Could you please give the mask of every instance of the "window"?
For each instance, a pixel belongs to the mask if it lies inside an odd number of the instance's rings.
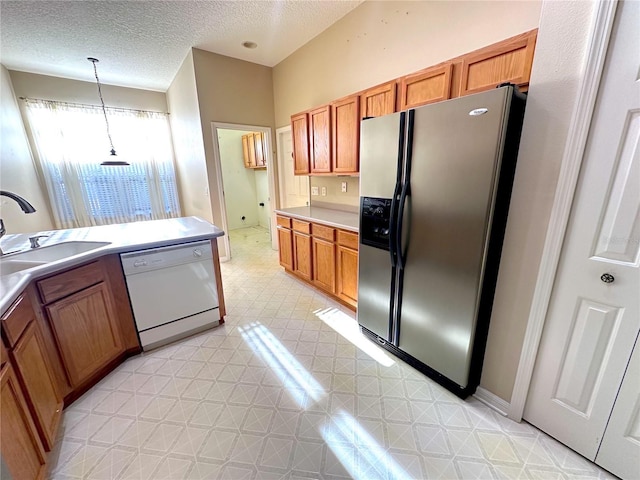
[[[167,114],[107,108],[110,129],[119,160],[126,160],[131,166],[100,166],[101,161],[109,159],[109,146],[102,108],[40,100],[26,100],[27,111],[57,228],[67,228],[177,217],[180,215],[170,131]]]

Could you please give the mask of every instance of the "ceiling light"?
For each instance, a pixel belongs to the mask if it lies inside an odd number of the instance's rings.
[[[107,134],[111,148],[110,153],[111,158],[116,156],[116,152],[114,148],[110,132],[107,114],[101,90],[101,86],[98,75],[97,70],[96,63],[100,61],[97,58],[89,57],[86,59],[93,63],[94,73],[97,84],[99,96],[105,120]],[[130,164],[128,162],[120,160],[106,160],[101,163],[102,166],[127,166]]]
[[[246,41],[242,43],[243,47],[247,48],[248,49],[253,49],[257,48],[257,43],[250,41]]]

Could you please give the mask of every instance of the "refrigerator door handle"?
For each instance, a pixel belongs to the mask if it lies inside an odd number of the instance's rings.
[[[413,138],[415,111],[409,109],[408,116],[408,122],[406,148],[406,156],[404,178],[398,208],[395,233],[395,242],[397,253],[397,264],[400,269],[404,269],[406,262],[406,250],[403,251],[402,244],[402,240],[404,217],[404,212],[407,199],[411,197],[411,166],[412,160]],[[411,228],[409,223],[408,228]]]
[[[398,254],[399,250],[398,237],[393,232],[397,232],[399,219],[398,212],[398,202],[401,196],[403,167],[403,152],[406,122],[406,113],[401,111],[400,118],[400,123],[398,139],[398,149],[396,177],[396,181],[392,198],[389,222],[389,247],[392,268],[398,267]]]

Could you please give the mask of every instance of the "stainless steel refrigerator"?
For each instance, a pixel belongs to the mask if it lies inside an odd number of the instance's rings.
[[[492,90],[362,121],[360,147],[360,227],[358,304],[357,317],[363,332],[384,347],[463,398],[473,393],[479,383],[506,221],[525,104],[524,96],[511,85]]]

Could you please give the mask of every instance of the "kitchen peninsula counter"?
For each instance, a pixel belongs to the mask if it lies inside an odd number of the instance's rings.
[[[0,263],[0,314],[3,314],[33,279],[75,266],[106,255],[123,253],[195,241],[212,239],[225,235],[221,229],[198,217],[179,218],[80,228],[7,235],[2,240],[2,248],[5,253],[4,258],[10,259],[13,252],[31,251],[29,237],[37,235],[48,235],[40,240],[41,248],[67,242],[108,242],[107,245],[85,252],[50,262],[14,273],[4,275]]]

